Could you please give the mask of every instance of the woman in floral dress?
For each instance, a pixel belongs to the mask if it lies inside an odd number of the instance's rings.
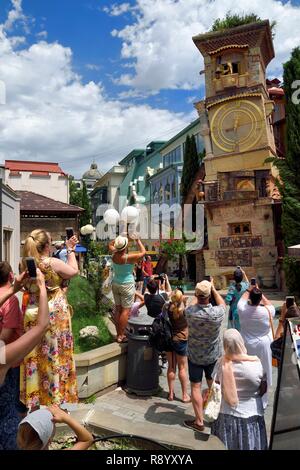
[[[77,388],[73,346],[73,338],[71,326],[71,317],[70,310],[64,289],[64,281],[78,274],[78,267],[74,251],[78,239],[74,236],[66,242],[68,255],[67,263],[50,256],[51,236],[44,230],[34,230],[26,240],[24,247],[24,257],[34,257],[37,265],[45,276],[50,316],[50,325],[40,344],[25,358],[21,367],[20,400],[30,409],[36,409],[43,405],[70,403],[78,402]],[[36,324],[39,293],[34,282],[29,281],[26,286],[28,294],[25,312],[24,323],[25,332],[29,330]],[[23,258],[23,269],[27,268]]]

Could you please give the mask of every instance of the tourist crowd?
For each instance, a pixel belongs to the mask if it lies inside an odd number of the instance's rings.
[[[228,449],[241,450],[265,450],[268,446],[264,414],[268,401],[268,391],[272,384],[272,347],[282,339],[283,327],[286,318],[300,316],[296,303],[288,309],[283,305],[278,328],[275,335],[273,324],[275,308],[260,289],[255,278],[249,281],[243,269],[238,266],[232,275],[233,280],[224,299],[217,291],[212,278],[197,283],[193,300],[189,302],[180,288],[171,289],[168,276],[164,274],[153,275],[149,257],[145,257],[145,249],[141,242],[137,239],[138,254],[127,255],[128,241],[126,237],[120,236],[110,245],[113,252],[113,268],[116,273],[112,287],[117,310],[116,323],[124,311],[120,341],[126,341],[126,323],[129,317],[138,314],[140,308],[145,305],[149,316],[156,318],[166,311],[172,327],[172,345],[166,353],[168,362],[167,377],[169,390],[168,401],[175,400],[174,385],[177,367],[182,393],[181,401],[185,403],[191,402],[194,410],[195,419],[184,421],[183,425],[199,432],[205,432],[204,411],[213,383],[221,384],[221,400],[218,416],[211,425],[211,433],[219,437]],[[229,306],[228,319],[228,330],[224,326],[227,306]],[[202,391],[203,375],[209,390]],[[134,302],[136,294],[139,301]],[[189,393],[188,379],[190,383]]]
[[[181,288],[172,289],[167,274],[154,274],[151,260],[138,236],[131,236],[138,249],[132,253],[128,251],[129,239],[119,235],[109,246],[112,253],[112,290],[115,306],[114,318],[116,326],[118,343],[127,342],[126,329],[129,317],[138,315],[144,305],[149,316],[156,318],[166,314],[171,326],[172,336],[170,346],[162,356],[167,359],[168,401],[175,401],[174,385],[177,371],[181,387],[181,402],[192,404],[195,419],[183,421],[183,425],[197,432],[205,432],[205,408],[214,386],[219,383],[221,394],[218,413],[211,426],[211,433],[217,436],[228,449],[253,450],[268,449],[264,412],[268,404],[268,391],[272,383],[272,350],[280,350],[286,318],[300,317],[299,309],[294,302],[283,305],[276,334],[273,328],[274,307],[260,289],[255,279],[249,280],[241,267],[237,267],[225,299],[217,292],[213,278],[196,283],[193,299],[187,298]],[[52,236],[44,230],[34,230],[25,240],[23,257],[20,263],[20,274],[15,278],[8,262],[0,262],[0,450],[13,450],[18,449],[37,450],[48,449],[55,432],[55,423],[66,423],[78,437],[73,450],[87,449],[93,441],[92,435],[59,406],[78,401],[70,307],[66,295],[66,282],[79,273],[74,250],[78,241],[75,235],[66,241],[64,259],[51,255]],[[35,259],[36,276],[31,275],[27,260]],[[224,327],[227,307],[229,305],[228,330]],[[22,292],[21,308],[17,295]],[[203,390],[204,375],[208,388]]]

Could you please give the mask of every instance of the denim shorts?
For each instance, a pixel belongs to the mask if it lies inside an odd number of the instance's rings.
[[[187,356],[187,341],[185,340],[181,340],[183,341],[173,341],[172,344],[173,351],[178,355],[183,356]]]
[[[193,363],[189,360],[188,359],[189,380],[193,383],[201,383],[203,378],[203,371],[205,374],[205,376],[207,380],[212,380],[212,375],[216,362],[216,360],[214,363],[207,365],[198,365]]]

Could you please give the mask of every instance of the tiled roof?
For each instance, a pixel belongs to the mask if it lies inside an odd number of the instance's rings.
[[[64,176],[68,176],[60,167],[58,163],[46,162],[19,161],[17,160],[5,160],[5,168],[13,172],[22,172],[20,171],[39,173],[41,174],[46,173],[46,174],[53,173],[58,173]]]
[[[268,20],[264,21],[248,24],[221,31],[211,32],[205,34],[201,34],[193,37],[193,41],[201,53],[205,56],[216,50],[225,46],[230,46],[234,44],[237,46],[245,46],[246,44],[251,48],[260,47],[263,58],[266,66],[275,56],[270,27]]]
[[[21,213],[23,212],[41,214],[49,213],[47,214],[64,213],[71,213],[78,214],[84,211],[82,208],[55,200],[44,196],[39,194],[28,191],[15,191],[21,199],[20,207]]]

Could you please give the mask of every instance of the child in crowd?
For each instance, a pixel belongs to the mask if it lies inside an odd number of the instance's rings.
[[[131,310],[129,316],[130,318],[139,316],[140,312],[139,311],[144,305],[145,304],[144,300],[144,296],[137,291],[135,293],[135,300],[131,308]]]
[[[56,429],[55,424],[58,423],[64,423],[68,425],[76,435],[77,441],[75,445],[70,450],[87,450],[93,443],[93,435],[88,431],[68,414],[56,405],[52,405],[46,409],[40,409],[29,414],[20,423],[17,436],[17,443],[20,450],[49,450],[49,446],[54,437]]]

